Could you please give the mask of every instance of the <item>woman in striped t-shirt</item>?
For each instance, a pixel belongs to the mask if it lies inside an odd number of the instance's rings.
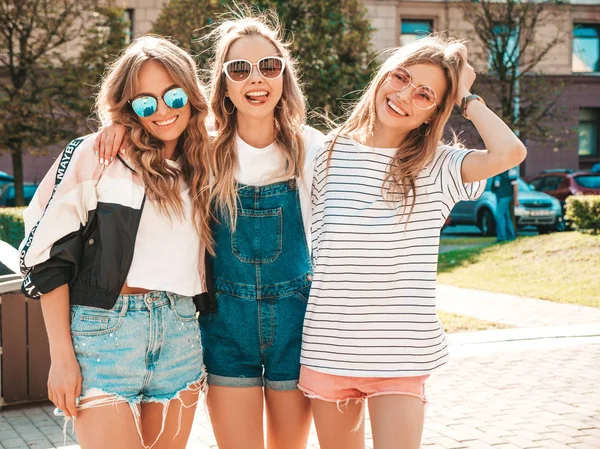
[[[519,164],[526,156],[526,148],[500,118],[487,108],[482,99],[469,91],[476,76],[468,62],[465,45],[452,39],[431,36],[399,49],[385,62],[348,119],[321,150],[317,157],[313,182],[313,210],[312,229],[314,276],[304,323],[301,363],[300,387],[312,400],[313,412],[321,448],[364,448],[363,404],[368,398],[375,448],[418,448],[423,428],[425,396],[424,384],[430,372],[447,362],[447,350],[443,330],[435,312],[435,281],[441,227],[456,201],[478,198],[483,191],[486,179]],[[487,147],[487,151],[470,151],[440,143],[444,127],[455,104],[460,105],[464,116],[473,122]]]

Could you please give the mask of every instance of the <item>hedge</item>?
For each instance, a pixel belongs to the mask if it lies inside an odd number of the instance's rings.
[[[25,207],[15,207],[13,208],[0,208],[0,240],[4,241],[10,244],[17,249],[24,237],[24,226],[22,214]]]
[[[591,232],[592,234],[596,234],[600,233],[600,195],[588,195],[584,196],[571,196],[566,199],[566,216],[567,218],[577,230]]]

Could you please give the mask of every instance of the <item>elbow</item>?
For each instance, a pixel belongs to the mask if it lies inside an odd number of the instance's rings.
[[[515,146],[514,146],[510,152],[510,161],[511,161],[509,165],[512,167],[516,166],[522,163],[525,159],[527,155],[527,149],[523,143],[519,140]]]

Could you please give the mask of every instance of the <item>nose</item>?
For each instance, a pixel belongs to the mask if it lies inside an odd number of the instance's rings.
[[[413,91],[413,87],[411,86],[406,86],[408,87],[404,89],[396,92],[396,96],[398,100],[403,102],[407,104],[411,102],[412,100]]]
[[[257,83],[261,83],[263,82],[263,78],[258,69],[258,65],[254,65],[253,64],[251,73],[249,77],[248,81],[253,84]]]
[[[160,98],[157,103],[157,114],[160,115],[167,115],[168,113],[169,109],[165,102],[164,103],[164,99]]]

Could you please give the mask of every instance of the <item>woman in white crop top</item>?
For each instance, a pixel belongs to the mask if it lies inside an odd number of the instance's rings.
[[[209,387],[207,402],[216,439],[220,449],[264,448],[263,414],[266,408],[268,447],[280,449],[302,449],[306,447],[311,420],[310,401],[297,389],[303,317],[312,279],[310,244],[311,188],[315,156],[324,141],[322,133],[305,125],[305,102],[296,75],[293,60],[277,31],[280,27],[263,18],[248,17],[224,22],[210,35],[215,41],[215,61],[213,66],[210,101],[214,122],[214,136],[210,150],[211,167],[214,178],[211,195],[213,221],[211,229],[215,240],[215,255],[207,258],[216,293],[216,310],[199,315]],[[120,128],[112,125],[98,142],[101,154],[113,147],[120,147]]]
[[[206,292],[203,263],[205,248],[213,251],[207,209],[209,175],[205,121],[209,105],[196,77],[196,65],[191,56],[166,39],[145,36],[133,42],[105,75],[97,102],[97,112],[102,122],[122,122],[133,146],[112,163],[98,163],[93,151],[95,135],[72,141],[45,179],[24,216],[28,237],[23,245],[23,263],[28,279],[40,280],[42,307],[49,337],[52,362],[48,382],[50,400],[69,418],[73,418],[78,440],[83,449],[186,448],[200,391],[204,388],[206,375],[203,362],[199,327],[193,297]],[[50,289],[53,280],[65,279]]]

